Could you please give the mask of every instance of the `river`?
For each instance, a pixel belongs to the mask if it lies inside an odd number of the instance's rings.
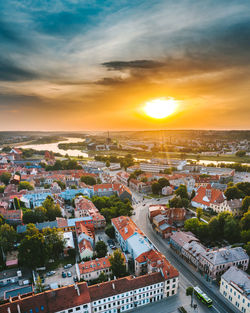
[[[32,149],[40,151],[42,150],[46,150],[51,151],[54,153],[59,153],[63,155],[69,154],[67,155],[71,156],[76,156],[88,157],[88,154],[79,150],[75,149],[71,149],[67,150],[59,149],[58,146],[61,143],[69,143],[84,142],[85,140],[86,139],[78,138],[66,138],[66,140],[63,140],[55,143],[41,144],[34,144],[19,146],[21,148],[28,149]]]

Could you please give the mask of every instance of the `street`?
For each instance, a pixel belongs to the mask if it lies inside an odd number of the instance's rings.
[[[147,216],[148,210],[148,206],[151,204],[165,204],[169,198],[166,197],[162,198],[158,201],[155,199],[142,199],[142,195],[133,192],[135,214],[132,218],[135,222],[143,231],[158,250],[164,254],[173,266],[177,268],[180,274],[179,279],[179,290],[178,295],[168,299],[160,303],[154,305],[157,312],[162,312],[169,313],[176,312],[177,308],[182,305],[190,308],[190,297],[187,297],[185,293],[188,286],[199,286],[213,301],[213,308],[208,308],[202,303],[195,299],[195,301],[198,305],[198,309],[191,311],[200,313],[205,312],[230,313],[236,312],[234,308],[220,295],[218,287],[208,282],[192,267],[188,264],[171,249],[167,241],[163,239],[153,231],[153,230]],[[144,313],[148,312],[148,305],[144,308],[138,309]]]

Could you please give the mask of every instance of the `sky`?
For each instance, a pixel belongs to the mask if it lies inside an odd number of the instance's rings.
[[[135,130],[158,129],[250,129],[250,2],[245,0],[146,0],[142,1],[108,0],[93,1],[81,0],[0,0],[0,130]],[[177,101],[178,107],[172,115],[160,120],[147,117],[143,110],[145,103],[158,98],[171,98]]]

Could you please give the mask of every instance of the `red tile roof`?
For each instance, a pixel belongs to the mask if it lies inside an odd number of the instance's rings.
[[[200,187],[197,192],[196,196],[192,199],[192,201],[198,203],[208,206],[212,203],[220,203],[224,201],[225,199],[223,192],[217,189],[214,189],[210,187]],[[205,196],[208,200],[209,201],[204,201]]]
[[[112,296],[117,294],[122,293],[158,283],[162,282],[165,280],[160,272],[156,272],[154,273],[145,275],[138,277],[133,278],[133,276],[129,276],[124,278],[120,278],[116,280],[112,281],[105,282],[97,285],[90,286],[89,289],[90,296],[92,301]]]
[[[84,274],[96,271],[105,269],[110,267],[111,266],[110,261],[109,262],[110,257],[104,257],[102,258],[97,259],[89,261],[88,261],[78,264],[81,276],[83,274]]]
[[[144,234],[130,218],[125,216],[119,216],[121,217],[113,218],[112,221],[113,225],[114,225],[121,235],[124,240],[126,240],[136,232],[144,236]]]
[[[12,302],[8,302],[4,304],[0,305],[0,313],[7,313],[8,308],[10,308],[11,313],[18,313],[17,305],[20,305],[20,312],[30,312],[31,309],[34,313],[38,307],[39,312],[49,313],[56,312],[80,305],[86,304],[91,301],[88,288],[86,281],[81,283],[77,284],[80,292],[79,296],[77,292],[74,285],[64,287],[54,290],[47,291],[36,295],[32,294],[31,293],[20,297],[20,299],[17,297],[12,298]],[[40,308],[43,307],[43,310]]]

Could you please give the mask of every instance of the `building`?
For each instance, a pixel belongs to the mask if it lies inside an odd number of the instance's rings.
[[[249,257],[246,252],[242,247],[236,247],[234,248],[223,248],[215,250],[210,250],[204,253],[199,256],[199,265],[200,269],[213,279],[214,279],[223,274],[227,270],[233,266],[241,267],[245,271],[247,270],[249,262]]]
[[[143,182],[139,180],[135,179],[131,178],[133,179],[130,179],[129,183],[129,187],[134,190],[140,193],[148,193],[152,192],[152,186],[151,188],[152,183],[150,182]]]
[[[217,213],[226,212],[226,211],[231,213],[234,215],[239,215],[241,212],[242,203],[242,199],[233,199],[231,200],[225,200],[224,202],[220,203],[216,203],[211,204],[211,209],[215,212]]]
[[[106,225],[106,221],[103,215],[101,215],[99,211],[91,201],[81,196],[80,196],[75,199],[75,217],[92,216],[94,224],[94,227],[97,229],[101,229],[105,227]]]
[[[87,281],[98,279],[99,275],[103,272],[104,273],[108,276],[112,274],[110,260],[110,256],[106,256],[101,258],[97,258],[94,260],[83,262],[76,264],[76,272],[79,280],[83,278],[86,282]],[[123,254],[124,261],[127,268],[127,261],[125,255]]]
[[[117,181],[122,184],[126,186],[128,186],[128,182],[129,180],[130,174],[129,174],[125,171],[121,171],[117,173],[116,176]]]
[[[55,221],[51,221],[40,223],[36,223],[35,225],[37,229],[41,231],[45,228],[54,228],[54,227],[63,231],[64,232],[72,231],[76,232],[76,222],[83,222],[85,226],[91,227],[95,227],[93,225],[93,221],[92,217],[88,216],[90,217],[72,218],[73,219],[58,218],[57,217]],[[18,225],[17,228],[17,233],[21,234],[25,232],[27,228],[27,225]]]
[[[169,225],[173,225],[177,227],[182,226],[184,223],[186,216],[186,209],[184,208],[169,208],[165,205],[150,205],[148,209],[148,216],[152,224],[153,220],[153,218],[157,216],[158,215],[162,215],[165,220]]]
[[[93,257],[94,253],[93,248],[90,241],[85,239],[83,239],[78,243],[78,247],[80,258],[81,260],[85,259],[89,259]]]
[[[184,245],[193,241],[198,242],[199,242],[199,239],[196,238],[195,235],[190,232],[185,232],[180,231],[173,233],[170,238],[170,245],[178,254],[182,254],[182,250]]]
[[[199,207],[203,209],[206,209],[211,208],[212,205],[218,205],[223,202],[224,202],[226,198],[225,197],[222,191],[215,189],[211,188],[211,186],[207,186],[209,187],[199,187],[195,196],[192,200],[191,203],[193,207]]]
[[[33,313],[37,312],[52,313],[66,313],[77,312],[82,313],[110,312],[119,313],[129,311],[138,307],[164,299],[175,294],[175,289],[171,287],[176,284],[171,277],[166,280],[161,272],[154,273],[136,277],[130,276],[90,286],[85,282],[39,293],[38,294],[30,293],[23,296],[21,295],[5,301],[0,305],[0,313],[15,313],[26,312]]]
[[[163,237],[161,238],[166,238],[170,237],[171,234],[173,229],[175,229],[176,228],[167,223],[167,219],[164,215],[160,214],[155,216],[154,216],[152,220],[152,224],[156,232],[160,234]]]
[[[0,206],[0,213],[6,221],[7,222],[11,224],[21,224],[22,222],[23,215],[23,211],[21,210],[10,210]]]
[[[64,232],[63,234],[63,238],[65,242],[64,249],[64,255],[66,256],[68,255],[68,251],[71,249],[75,249],[75,246],[73,237],[73,233],[71,232]]]
[[[161,253],[157,251],[151,242],[129,217],[120,216],[122,217],[114,218],[112,220],[112,224],[115,229],[116,237],[123,251],[127,255],[128,259],[131,259],[134,263],[135,271],[135,275],[139,276],[142,274],[155,272],[159,271],[163,273],[165,279],[174,278],[176,282],[174,285],[174,293],[178,292],[177,291],[178,279],[178,272],[166,259]],[[170,289],[170,293],[172,292]]]
[[[199,266],[200,255],[206,253],[207,249],[207,248],[203,246],[200,242],[194,241],[190,241],[192,242],[185,243],[182,247],[182,255],[188,262],[192,264],[193,264],[198,270]]]
[[[250,276],[246,273],[234,266],[233,266],[224,273],[221,277],[220,289],[220,293],[232,304],[241,312],[246,313],[250,312]]]

